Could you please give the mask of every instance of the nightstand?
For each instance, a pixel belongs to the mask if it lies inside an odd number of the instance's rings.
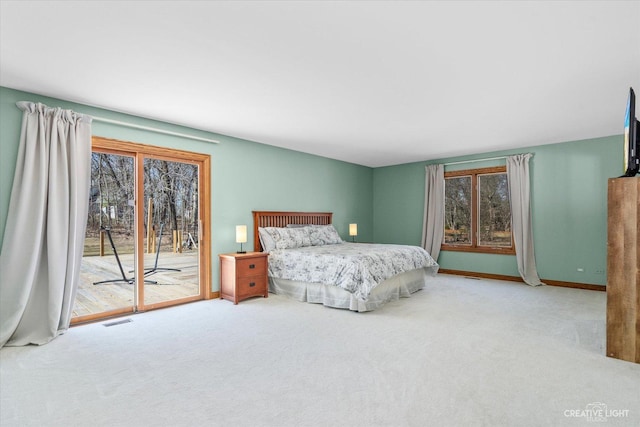
[[[234,253],[220,254],[220,297],[231,301],[235,304],[245,299],[256,296],[261,296],[268,297],[267,261],[268,253],[262,252],[249,252],[244,254]]]

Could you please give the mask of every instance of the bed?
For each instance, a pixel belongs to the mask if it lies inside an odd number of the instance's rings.
[[[437,273],[438,265],[424,249],[415,246],[343,242],[332,224],[332,212],[319,212],[253,211],[254,250],[258,252],[269,251],[269,291],[276,294],[282,294],[297,300],[360,312],[372,311],[391,301],[406,297],[423,288],[429,277]]]

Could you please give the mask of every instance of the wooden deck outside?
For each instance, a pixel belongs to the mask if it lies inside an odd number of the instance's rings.
[[[95,256],[83,257],[81,268],[80,282],[73,308],[73,317],[89,315],[133,306],[134,292],[134,285],[122,281],[95,285],[92,283],[107,280],[123,278],[114,255],[102,256]],[[158,258],[158,271],[149,275],[145,278],[158,284],[145,283],[144,290],[145,305],[199,295],[198,251],[181,253],[161,252]],[[134,266],[133,254],[120,255],[120,260],[127,278],[131,278],[135,275],[129,272]],[[156,254],[145,254],[145,268],[153,268],[156,258]],[[182,271],[165,271],[161,268],[174,268]]]

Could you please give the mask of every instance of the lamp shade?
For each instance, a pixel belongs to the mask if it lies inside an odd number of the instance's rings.
[[[352,236],[357,236],[358,233],[357,228],[357,224],[353,223],[351,224],[349,224],[349,235]]]
[[[246,243],[247,241],[247,226],[245,225],[237,225],[236,228],[236,243]]]

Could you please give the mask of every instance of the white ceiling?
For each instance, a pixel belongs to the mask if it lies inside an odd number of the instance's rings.
[[[0,85],[13,88],[374,167],[513,148],[621,134],[629,85],[640,91],[640,1],[524,2],[353,1],[349,2],[291,1],[192,2],[182,1],[83,1],[15,2],[2,0],[0,12]]]

